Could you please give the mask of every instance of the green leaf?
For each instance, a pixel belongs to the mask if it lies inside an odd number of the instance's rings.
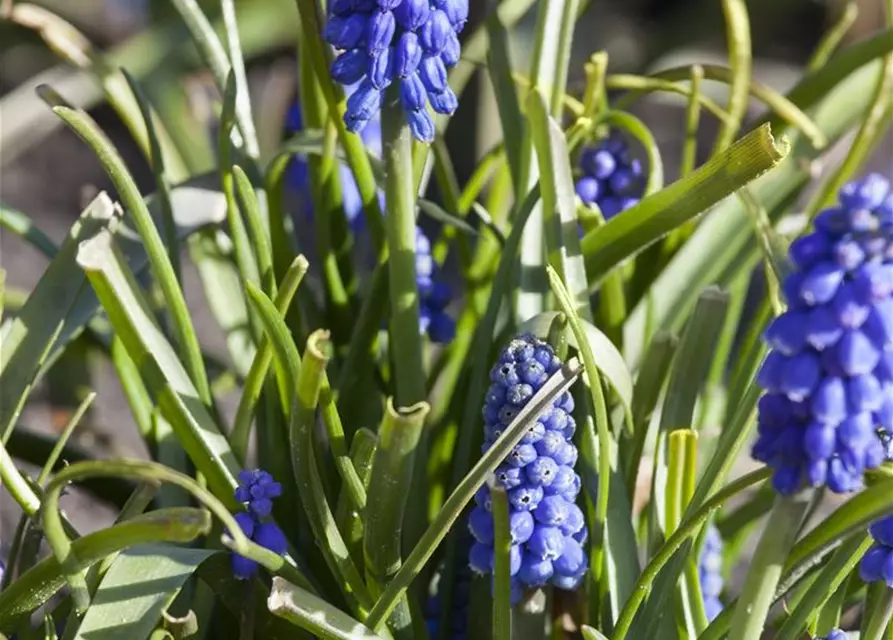
[[[0,204],[0,224],[13,233],[21,237],[27,242],[37,249],[46,257],[50,259],[54,258],[59,250],[53,241],[38,227],[34,223],[28,215],[22,212]]]
[[[535,89],[528,95],[527,106],[534,147],[539,168],[545,237],[545,245],[549,264],[557,273],[567,290],[575,313],[584,321],[591,322],[592,316],[589,300],[587,276],[580,249],[579,230],[576,212],[575,191],[568,147],[562,128],[550,117],[543,95]]]
[[[492,617],[493,627],[493,640],[511,640],[512,632],[510,561],[511,535],[510,529],[508,500],[505,488],[493,482],[490,489],[494,528],[494,552],[493,571],[494,591]]]
[[[632,376],[624,361],[623,357],[614,345],[598,328],[583,320],[582,325],[589,347],[592,351],[599,371],[610,384],[612,388],[617,394],[626,412],[630,412],[633,405],[633,387]],[[519,333],[529,332],[543,339],[547,338],[549,334],[549,329],[559,312],[555,311],[549,311],[537,315],[519,325],[518,329]],[[576,337],[572,333],[568,336],[570,345],[579,350]]]
[[[190,542],[209,531],[211,525],[210,514],[203,509],[187,508],[176,508],[154,511],[72,541],[72,552],[77,559],[79,566],[86,568],[110,555],[132,546],[161,542]],[[33,567],[0,593],[0,630],[9,631],[19,616],[31,612],[46,603],[65,583],[62,568],[54,556],[49,556]]]
[[[715,156],[689,176],[644,199],[621,216],[617,216],[589,233],[583,238],[582,247],[591,284],[597,283],[612,269],[666,234],[709,208],[775,166],[786,157],[789,149],[786,139],[775,141],[766,125],[747,135],[725,151]],[[629,359],[635,363],[639,353]]]
[[[217,552],[205,549],[195,549],[156,544],[133,547],[121,553],[112,564],[99,586],[75,636],[76,640],[129,640],[146,637],[157,625],[161,615],[199,564]]]
[[[180,361],[149,313],[147,303],[135,285],[133,274],[125,263],[110,231],[102,230],[89,240],[82,243],[78,251],[77,262],[86,272],[111,322],[142,375],[147,386],[154,395],[164,418],[171,424],[180,443],[207,482],[213,493],[228,503],[232,503],[232,493],[236,486],[235,476],[240,468],[226,439],[209,413]]]
[[[47,268],[34,291],[16,317],[4,325],[0,339],[2,350],[0,354],[0,439],[6,441],[43,363],[47,358],[53,345],[60,337],[73,307],[85,282],[84,275],[75,262],[79,244],[92,236],[109,222],[115,214],[114,205],[105,193],[101,193],[85,210],[72,228],[60,251]]]
[[[512,75],[512,67],[508,45],[508,33],[499,13],[494,11],[486,22],[487,33],[490,41],[487,56],[488,75],[492,84],[499,112],[505,150],[516,194],[521,190],[522,162],[522,149],[525,125],[521,111],[515,84]]]
[[[582,625],[581,632],[585,640],[609,640],[607,636],[603,635],[601,632],[594,628],[586,625]]]
[[[439,205],[434,202],[423,198],[418,198],[418,204],[420,212],[432,219],[448,226],[453,227],[469,235],[474,236],[478,236],[478,231],[467,222],[461,218],[448,212]]]
[[[312,633],[323,640],[383,640],[383,637],[371,631],[360,622],[332,606],[327,602],[300,588],[290,584],[280,578],[274,578],[273,587],[268,602],[270,612]]]

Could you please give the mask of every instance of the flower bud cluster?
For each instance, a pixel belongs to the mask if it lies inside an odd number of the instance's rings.
[[[883,435],[893,430],[893,198],[888,181],[878,175],[847,184],[839,193],[840,204],[817,215],[814,231],[793,241],[789,254],[796,269],[782,284],[789,308],[771,323],[764,336],[771,349],[756,378],[766,392],[759,402],[758,438],[753,447],[752,456],[774,468],[773,485],[780,494],[791,494],[805,485],[827,487],[838,494],[861,488],[864,471],[879,466],[886,456]]]
[[[511,542],[510,563],[513,602],[518,602],[524,590],[551,584],[571,591],[581,583],[588,565],[584,546],[587,534],[583,513],[575,503],[581,488],[580,478],[573,470],[579,454],[572,441],[575,428],[572,396],[566,391],[555,400],[552,407],[531,425],[521,441],[495,471],[495,482],[507,491]],[[516,337],[501,353],[490,374],[491,384],[487,393],[484,409],[485,435],[484,451],[488,450],[533,396],[562,365],[551,346],[530,334]],[[489,487],[483,486],[475,496],[476,506],[469,515],[469,529],[476,540],[469,551],[470,567],[479,574],[492,574],[494,558],[494,524]]]
[[[627,142],[618,133],[612,133],[608,138],[594,146],[587,147],[581,154],[579,163],[581,174],[576,183],[575,188],[577,194],[584,204],[598,206],[606,220],[638,203],[644,192],[644,172],[640,160],[631,158]]]
[[[284,533],[269,517],[272,510],[272,499],[282,495],[282,486],[273,480],[270,474],[262,470],[244,470],[238,475],[239,485],[235,492],[235,499],[246,507],[245,511],[236,513],[234,517],[245,535],[257,544],[282,556],[287,551],[287,543]],[[259,565],[254,561],[233,552],[231,561],[233,572],[236,578],[244,580],[253,576]]]
[[[346,86],[358,84],[356,91],[349,97],[344,119],[349,131],[360,132],[381,109],[385,90],[393,83],[398,83],[400,101],[415,139],[426,142],[432,141],[435,133],[434,124],[426,106],[438,114],[451,115],[458,106],[458,99],[448,85],[447,70],[458,63],[461,50],[458,36],[468,18],[469,7],[468,0],[333,0],[329,3],[330,13],[324,32],[326,41],[342,52],[333,63],[331,71],[333,79]]]

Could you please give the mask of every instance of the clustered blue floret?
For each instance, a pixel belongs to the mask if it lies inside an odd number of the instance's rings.
[[[825,486],[838,494],[860,489],[864,470],[879,466],[885,457],[884,435],[893,432],[893,198],[888,181],[875,173],[841,188],[838,206],[822,211],[815,220],[815,231],[793,241],[789,254],[796,269],[782,284],[789,308],[772,322],[764,336],[771,349],[759,372],[758,382],[766,392],[759,402],[758,438],[753,447],[752,456],[774,468],[773,485],[780,494],[792,494],[804,485]]]
[[[380,112],[386,88],[396,81],[399,85],[400,101],[415,139],[426,142],[432,141],[435,133],[433,121],[427,110],[428,103],[437,114],[452,115],[458,106],[458,99],[447,83],[447,69],[458,63],[461,51],[458,35],[468,20],[469,0],[333,0],[330,4],[329,18],[323,34],[327,42],[342,52],[333,63],[331,70],[332,78],[346,86],[358,84],[356,91],[348,98],[344,121],[350,131],[359,132]]]
[[[723,604],[720,598],[723,588],[722,565],[723,541],[717,528],[712,524],[707,527],[706,535],[698,563],[699,579],[707,617],[711,622],[719,615],[723,608]]]
[[[530,426],[523,438],[495,471],[495,482],[507,490],[510,511],[512,602],[520,600],[524,590],[552,584],[561,589],[572,590],[580,585],[587,568],[584,546],[587,534],[583,513],[575,503],[581,487],[580,477],[573,470],[579,452],[571,441],[576,427],[572,414],[574,403],[569,391],[555,399],[552,407]],[[526,334],[514,339],[501,353],[490,374],[491,381],[483,410],[485,429],[484,451],[488,450],[531,398],[562,365],[551,346],[532,335]],[[489,487],[483,486],[475,496],[476,507],[469,514],[469,529],[476,540],[469,551],[470,567],[479,574],[492,573],[494,554],[494,528]]]
[[[343,207],[347,219],[355,231],[361,230],[364,219],[362,215],[363,201],[350,167],[343,163],[339,163],[339,174]],[[308,212],[312,213],[312,200],[307,192],[309,188],[309,172],[307,158],[302,155],[297,155],[292,158],[287,171],[287,184],[306,197],[303,201]],[[382,144],[380,119],[376,116],[370,120],[369,126],[363,129],[361,136],[365,146],[376,156],[381,156]],[[292,135],[303,130],[303,120],[300,106],[296,101],[288,111],[285,126],[286,134]],[[384,195],[380,193],[379,200],[384,211]]]
[[[846,632],[836,628],[831,630],[825,638],[818,638],[815,640],[847,640],[849,636]]]
[[[874,543],[863,557],[860,563],[860,576],[864,582],[869,583],[884,581],[888,587],[893,588],[893,516],[888,516],[872,524],[869,528],[869,532],[874,539]]]
[[[257,544],[282,556],[287,551],[287,540],[282,530],[269,518],[272,510],[272,500],[282,494],[282,486],[265,470],[242,470],[238,475],[239,485],[235,491],[235,499],[246,507],[244,511],[233,515],[245,535]],[[243,580],[248,579],[256,573],[258,566],[255,561],[234,553],[231,559],[233,572],[236,578]]]
[[[420,331],[427,334],[433,343],[444,344],[450,342],[455,334],[455,322],[446,309],[452,297],[451,287],[440,279],[437,266],[431,254],[431,243],[421,228],[416,226],[416,274],[420,306]],[[362,229],[363,215],[363,202],[352,172],[347,165],[342,164],[340,170],[343,204],[346,216],[356,233]],[[289,170],[289,184],[301,191],[306,191],[309,179],[306,159],[297,155],[292,161]],[[361,134],[367,148],[377,155],[381,154],[382,145],[380,121],[376,115]],[[302,129],[301,109],[296,103],[289,112],[286,124],[287,131],[292,134]],[[384,193],[379,193],[380,206],[385,210]],[[307,198],[308,205],[313,201]]]
[[[640,161],[631,157],[627,141],[619,134],[613,131],[609,137],[595,145],[585,148],[580,155],[579,165],[581,174],[575,185],[576,193],[584,204],[598,206],[606,220],[638,203],[644,192],[644,171]]]
[[[438,277],[438,269],[431,252],[431,242],[420,227],[416,227],[416,277],[419,293],[420,315],[420,330],[428,335],[432,342],[442,344],[450,342],[455,335],[456,328],[455,320],[445,311],[451,299],[451,288]]]

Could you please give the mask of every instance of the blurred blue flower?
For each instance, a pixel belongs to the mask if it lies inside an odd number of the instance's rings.
[[[705,611],[710,622],[715,619],[723,609],[723,604],[720,598],[723,587],[722,567],[723,561],[723,541],[718,530],[714,525],[710,524],[707,529],[705,540],[698,563],[699,580],[704,601]]]
[[[815,221],[815,231],[793,241],[789,252],[796,269],[782,284],[789,308],[771,323],[764,336],[771,349],[756,378],[766,392],[759,402],[758,436],[751,455],[774,468],[773,485],[780,494],[792,494],[805,485],[827,487],[838,494],[860,489],[864,470],[879,466],[887,454],[883,436],[893,431],[893,194],[886,179],[874,174],[842,187],[839,205],[819,213]]]
[[[246,507],[246,511],[235,513],[234,518],[245,535],[255,543],[280,555],[287,551],[287,541],[283,532],[269,517],[272,507],[272,499],[281,495],[282,489],[280,484],[274,480],[270,474],[262,470],[242,470],[238,475],[239,484],[235,491],[235,499]],[[232,552],[231,563],[234,576],[241,580],[250,579],[256,572],[258,567],[257,562]]]
[[[459,35],[468,19],[468,0],[342,0],[330,2],[329,16],[323,34],[326,41],[342,52],[334,62],[331,69],[332,79],[346,86],[358,85],[348,100],[344,121],[350,131],[360,132],[379,114],[385,89],[395,82],[399,82],[399,99],[414,137],[423,142],[432,142],[435,133],[433,121],[427,109],[428,104],[437,113],[452,115],[458,106],[458,100],[446,82],[447,70],[458,62],[460,55]]]
[[[864,582],[869,583],[884,581],[888,587],[893,588],[893,516],[889,516],[874,523],[869,527],[869,531],[875,542],[863,557],[860,563],[860,576]]]
[[[638,203],[644,192],[645,183],[644,170],[639,160],[631,158],[627,141],[618,133],[612,132],[608,138],[592,146],[585,148],[580,155],[579,166],[581,174],[576,183],[575,188],[577,195],[584,204],[598,206],[606,220],[631,207]]]
[[[818,638],[815,640],[847,640],[849,636],[846,632],[836,628],[832,629],[824,639]]]
[[[510,514],[509,522],[511,539],[510,568],[513,585],[513,604],[520,599],[525,589],[551,585],[571,590],[579,586],[588,566],[583,546],[587,536],[583,513],[575,503],[581,487],[580,477],[572,470],[577,458],[577,451],[571,440],[575,428],[572,396],[566,392],[553,402],[552,408],[530,427],[522,440],[495,471],[495,482],[507,490]],[[489,449],[533,396],[563,364],[548,344],[529,334],[514,339],[501,353],[490,374],[491,384],[487,392],[483,412],[485,427],[484,451]],[[492,573],[494,536],[489,487],[485,486],[475,494],[476,506],[469,515],[469,528],[475,540],[469,553],[469,564],[474,571],[483,574]]]

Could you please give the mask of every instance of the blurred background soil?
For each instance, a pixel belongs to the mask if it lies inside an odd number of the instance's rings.
[[[0,199],[4,205],[25,212],[53,240],[60,243],[87,200],[99,189],[112,190],[96,159],[74,135],[61,127],[32,89],[46,81],[77,106],[94,102],[99,90],[87,76],[59,63],[38,37],[21,27],[0,21]],[[193,119],[174,132],[207,147],[193,159],[193,169],[201,173],[214,167],[209,151],[210,131],[202,126],[208,110],[208,78],[198,69],[194,49],[167,0],[46,0],[36,3],[58,12],[84,33],[96,47],[133,63],[153,102],[191,106]],[[721,62],[725,59],[722,15],[718,0],[595,0],[577,30],[571,87],[579,92],[583,62],[597,49],[609,52],[611,72],[642,72],[696,62]],[[39,385],[20,421],[27,428],[53,434],[62,429],[84,389],[93,388],[99,393],[88,418],[74,435],[76,444],[102,456],[144,456],[145,451],[109,362],[94,357],[86,369],[76,363]],[[245,49],[253,55],[249,70],[256,115],[269,152],[279,141],[279,124],[294,88],[293,28],[296,10],[293,0],[243,0],[240,7],[252,16],[241,23]],[[751,12],[756,78],[783,93],[796,81],[818,40],[842,9],[842,2],[809,0],[752,0],[747,3]],[[488,145],[489,119],[494,117],[487,79],[480,74],[450,127],[448,139],[461,178],[470,174],[476,158]],[[675,178],[684,130],[681,101],[658,96],[639,103],[637,110],[660,144],[668,180]],[[7,271],[7,287],[24,295],[40,278],[47,259],[9,232],[0,232],[0,266]],[[226,361],[225,343],[209,312],[200,283],[188,260],[183,260],[186,293],[203,345]],[[98,105],[90,110],[123,154],[143,190],[150,191],[153,178],[129,135],[110,108]],[[83,492],[72,489],[64,505],[74,524],[85,532],[108,525],[115,513]],[[850,35],[850,41],[871,34],[883,24],[879,0],[859,0],[860,16]],[[18,516],[10,497],[0,490],[0,557],[11,538]],[[512,33],[514,60],[524,69],[533,14]],[[879,143],[870,167],[893,178],[893,138]],[[715,129],[708,116],[702,117],[701,150],[709,150]],[[707,83],[707,90],[723,103],[724,87]],[[471,0],[478,20],[490,2]],[[226,412],[235,409],[232,395],[223,402]],[[845,142],[829,155],[837,158],[845,149]],[[217,2],[203,2],[213,16]],[[750,459],[742,459],[740,471],[746,469]]]

